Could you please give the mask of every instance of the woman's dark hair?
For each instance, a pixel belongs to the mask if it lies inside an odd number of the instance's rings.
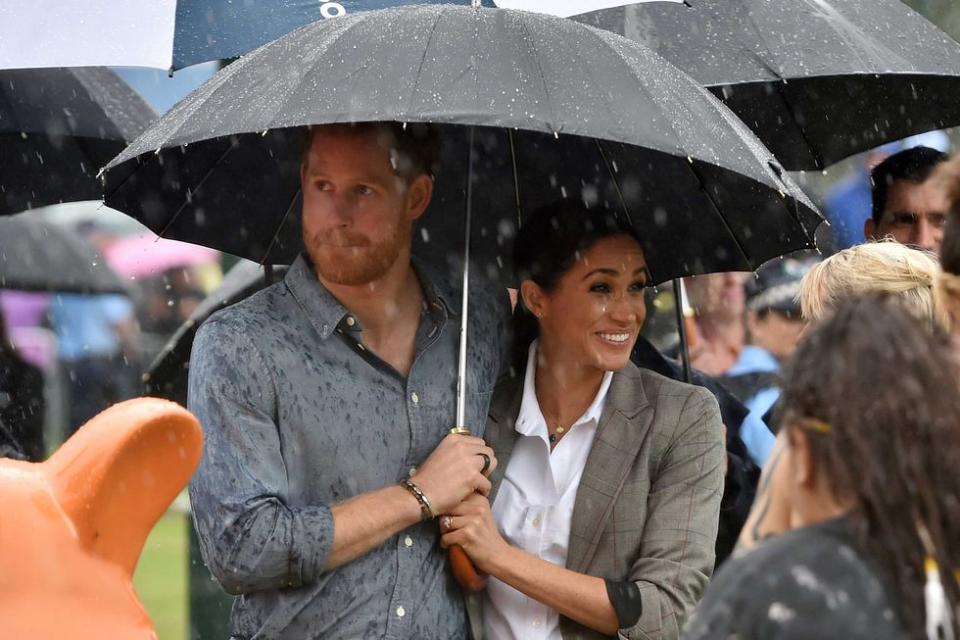
[[[960,476],[956,469],[960,454],[960,388],[947,337],[926,327],[894,300],[873,296],[847,301],[802,341],[786,370],[782,410],[782,429],[803,431],[809,440],[814,470],[839,502],[852,505],[852,520],[860,544],[885,571],[895,593],[890,594],[910,637],[924,637],[924,559],[929,555],[937,561],[951,611],[960,603],[960,588],[953,571],[960,568]],[[822,429],[803,428],[812,421]]]
[[[553,202],[536,210],[522,224],[514,245],[514,263],[519,283],[530,279],[547,292],[551,292],[565,273],[569,271],[577,261],[579,254],[588,250],[599,240],[622,235],[630,236],[642,244],[638,235],[622,213],[586,205],[581,200],[566,199]],[[518,293],[518,302],[514,316],[514,368],[522,375],[529,347],[538,334],[538,322],[523,305],[522,298]]]

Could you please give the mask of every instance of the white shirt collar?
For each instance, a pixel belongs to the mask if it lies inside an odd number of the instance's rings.
[[[536,395],[535,382],[535,376],[538,357],[538,340],[534,340],[529,349],[524,381],[522,400],[515,427],[516,431],[522,435],[541,437],[544,441],[548,441],[548,428]],[[580,418],[573,423],[572,427],[593,421],[595,425],[599,423],[614,372],[606,371],[604,375],[597,393],[591,404]]]

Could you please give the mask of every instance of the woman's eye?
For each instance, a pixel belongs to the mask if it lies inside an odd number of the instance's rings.
[[[639,291],[641,292],[647,287],[646,282],[638,281],[630,284],[630,290],[635,292]]]
[[[589,288],[590,292],[605,293],[610,293],[610,288],[608,284],[602,283],[595,283]]]

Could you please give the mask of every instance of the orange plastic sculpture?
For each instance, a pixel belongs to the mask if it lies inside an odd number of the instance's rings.
[[[0,467],[0,636],[12,640],[41,640],[68,638],[79,640],[143,640],[156,638],[155,628],[133,590],[132,575],[149,532],[188,481],[199,461],[202,438],[198,421],[181,406],[163,400],[144,398],[117,404],[89,421],[46,462],[33,464],[2,458]]]

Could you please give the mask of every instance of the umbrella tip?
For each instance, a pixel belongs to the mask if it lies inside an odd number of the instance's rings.
[[[481,8],[481,0],[471,0],[471,2],[472,8],[477,9]]]

